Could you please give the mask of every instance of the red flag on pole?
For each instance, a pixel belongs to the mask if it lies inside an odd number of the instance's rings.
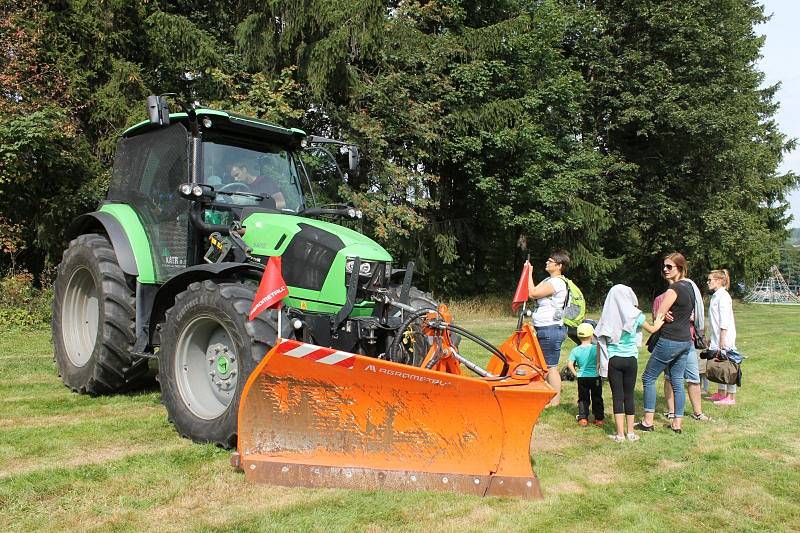
[[[263,274],[249,314],[249,320],[253,320],[257,316],[266,309],[277,306],[280,308],[281,300],[288,295],[288,290],[282,275],[281,256],[270,257]]]
[[[530,263],[526,261],[513,298],[512,305],[512,310],[517,313],[519,306],[527,301],[529,297],[529,287],[528,283],[531,267]]]

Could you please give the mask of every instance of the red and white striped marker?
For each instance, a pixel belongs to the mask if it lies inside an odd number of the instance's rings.
[[[344,368],[352,369],[354,365],[356,356],[354,354],[291,340],[284,340],[278,347],[278,353],[287,356]]]

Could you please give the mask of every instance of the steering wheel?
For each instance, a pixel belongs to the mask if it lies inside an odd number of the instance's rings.
[[[235,181],[225,185],[217,189],[218,192],[251,192],[250,186],[245,183]]]

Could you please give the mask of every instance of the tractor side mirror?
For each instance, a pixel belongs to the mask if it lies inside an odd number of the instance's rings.
[[[354,176],[358,176],[360,172],[360,156],[359,152],[358,147],[354,145],[350,145],[348,148],[348,160],[349,172]]]
[[[163,95],[159,96],[155,95],[151,95],[147,97],[147,103],[149,119],[150,123],[162,126],[168,125],[170,124],[169,109],[166,97]]]

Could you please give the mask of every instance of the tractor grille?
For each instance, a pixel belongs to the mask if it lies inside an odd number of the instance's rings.
[[[306,224],[299,224],[301,231],[295,235],[283,255],[283,278],[288,285],[311,290],[320,291],[337,254],[344,246],[341,240],[334,234]]]

